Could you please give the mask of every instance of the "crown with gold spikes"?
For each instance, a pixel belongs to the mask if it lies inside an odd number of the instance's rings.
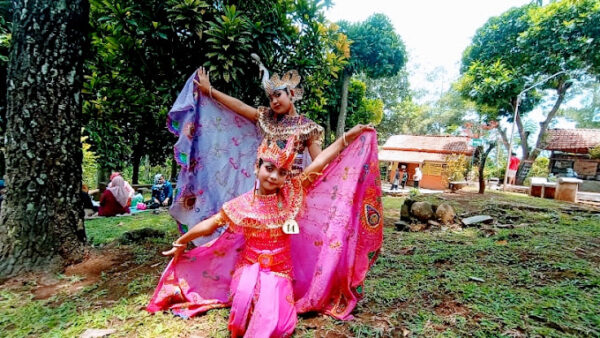
[[[300,82],[301,78],[296,70],[290,70],[281,77],[276,73],[268,80],[263,83],[265,91],[268,95],[272,95],[274,91],[279,90],[288,89],[291,96],[293,102],[297,101],[301,99],[303,95],[303,88],[296,88]]]
[[[259,66],[259,72],[262,73],[262,84],[268,97],[271,95],[277,90],[282,90],[287,88],[291,97],[292,103],[302,99],[304,90],[297,87],[300,82],[301,78],[297,71],[298,70],[291,70],[287,72],[281,77],[276,73],[269,78],[269,71],[262,63],[259,56],[254,53],[250,55]]]
[[[265,162],[273,163],[276,167],[290,170],[296,156],[295,146],[296,139],[296,135],[291,135],[287,141],[281,140],[271,140],[266,137],[258,148],[257,155],[257,160],[261,159]]]

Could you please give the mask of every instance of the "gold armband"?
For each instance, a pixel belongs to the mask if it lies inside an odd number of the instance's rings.
[[[216,215],[215,223],[219,226],[226,225],[224,224],[228,223],[227,221],[227,217],[222,210]]]
[[[315,176],[318,177],[322,175],[322,173],[320,172],[313,172],[307,173],[309,174],[303,172],[300,176],[302,181],[308,180],[311,183],[313,183],[315,179]]]

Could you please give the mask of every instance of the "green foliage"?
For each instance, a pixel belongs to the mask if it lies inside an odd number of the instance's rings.
[[[90,150],[91,146],[87,141],[87,136],[81,136],[83,158],[82,163],[82,177],[83,183],[90,187],[97,187],[97,173],[98,167],[97,160],[97,156]]]
[[[561,115],[575,122],[577,128],[581,128],[600,129],[600,83],[594,80],[586,83],[580,88],[581,92],[580,92],[583,97],[580,107],[571,107],[564,109],[561,113]]]
[[[398,104],[404,100],[410,99],[411,95],[409,87],[408,73],[406,69],[402,68],[396,75],[387,77],[377,78],[371,78],[362,73],[355,76],[366,84],[367,88],[366,96],[370,98],[377,98],[382,101],[386,110]]]
[[[326,22],[322,9],[328,2],[319,0],[301,1],[284,0],[274,3],[268,0],[248,1],[152,0],[144,2],[125,0],[117,4],[109,0],[92,0],[91,5],[92,43],[93,57],[88,63],[88,81],[85,88],[86,99],[84,110],[87,123],[86,129],[103,169],[120,169],[147,156],[151,165],[163,164],[172,153],[171,149],[174,139],[165,128],[167,113],[183,83],[199,65],[209,68],[213,86],[252,105],[266,104],[256,68],[249,57],[251,52],[256,52],[270,69],[280,72],[294,67],[304,78],[303,85],[307,99],[300,102],[298,109],[321,124],[329,114],[329,106],[337,105],[331,92],[336,77],[349,55],[348,42],[337,26]]]
[[[446,161],[447,166],[445,171],[449,181],[461,181],[465,180],[465,175],[467,171],[468,167],[470,163],[467,157],[463,154],[454,154],[447,156]]]
[[[416,197],[420,195],[421,194],[419,189],[415,188],[411,188],[409,192],[409,198],[411,198],[411,199]]]
[[[350,46],[351,56],[349,67],[349,72],[353,74],[364,72],[369,78],[378,78],[394,76],[403,68],[407,60],[405,46],[399,35],[395,33],[395,30],[389,19],[383,14],[374,14],[361,23],[356,23],[340,22],[340,26],[344,32],[352,42]]]
[[[528,177],[547,177],[549,174],[549,164],[550,160],[548,158],[544,157],[538,157],[534,161],[528,174]]]
[[[506,169],[506,159],[504,158],[498,163],[495,162],[497,161],[492,161],[490,160],[486,161],[486,166],[484,169],[484,176],[488,178],[493,178],[491,177],[499,178],[501,182],[503,180]]]
[[[475,110],[475,105],[470,101],[463,98],[457,90],[454,85],[436,101],[427,103],[416,103],[410,95],[405,99],[390,107],[390,109],[385,111],[382,121],[377,128],[381,140],[384,141],[392,135],[400,134],[431,135],[456,134],[464,122],[465,116],[471,113]]]
[[[552,89],[556,91],[557,96],[555,105],[547,114],[536,144],[538,148],[547,127],[555,116],[557,110],[574,80],[600,75],[600,43],[598,37],[600,33],[597,23],[600,19],[600,7],[597,0],[561,0],[542,6],[531,4],[509,10],[498,17],[493,17],[477,31],[472,43],[464,53],[461,71],[463,75],[459,83],[460,92],[465,97],[475,102],[481,115],[487,119],[495,119],[501,116],[509,117],[514,110],[518,94],[536,82],[562,71],[566,72],[539,85],[540,89]],[[522,95],[519,110],[523,115],[534,108],[540,101],[540,93],[534,88]],[[536,157],[539,152],[535,149],[531,150],[527,140],[522,139],[522,147],[526,157]],[[526,131],[519,124],[521,135],[525,135]]]
[[[306,16],[302,16],[303,25],[307,27],[307,32],[301,35],[296,49],[301,52],[292,54],[291,62],[302,66],[306,70],[302,84],[305,91],[304,98],[298,102],[297,108],[318,123],[326,126],[330,119],[330,115],[337,110],[339,103],[338,74],[347,63],[350,56],[349,43],[346,36],[339,31],[339,27],[335,24],[325,22],[324,18],[316,14],[320,12],[313,12],[319,9],[314,7],[312,10],[306,9]],[[316,16],[318,20],[305,20]]]
[[[385,113],[380,124],[377,129],[379,136],[379,140],[383,142],[393,135],[398,134],[411,134],[418,135],[427,133],[428,124],[426,118],[429,107],[427,104],[419,104],[411,100],[405,100],[392,107],[390,111]]]
[[[366,84],[352,77],[348,92],[348,112],[346,118],[346,126],[353,126],[357,124],[365,124],[372,123],[376,125],[380,123],[383,116],[383,102],[379,99],[370,99],[366,97]]]
[[[350,60],[342,72],[340,88],[340,99],[349,100],[347,96],[349,90],[344,84],[348,84],[352,75],[361,73],[370,78],[396,77],[406,64],[406,50],[401,38],[395,31],[389,19],[383,14],[373,14],[363,22],[359,23],[340,22],[341,31],[347,35],[351,42],[350,49]],[[350,127],[346,125],[346,121],[339,118],[347,113],[343,108],[349,102],[341,102],[338,116],[332,116],[330,123],[337,126],[336,130],[337,134]],[[378,115],[374,120],[381,120]]]
[[[597,145],[589,150],[589,153],[592,159],[600,159],[600,145]]]

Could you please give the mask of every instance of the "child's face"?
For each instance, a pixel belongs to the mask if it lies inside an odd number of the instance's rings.
[[[284,114],[288,113],[290,109],[292,104],[291,99],[286,90],[275,90],[269,97],[271,109],[277,114]]]
[[[288,175],[289,171],[283,168],[277,168],[273,163],[269,162],[263,162],[259,168],[258,177],[260,184],[261,193],[266,194],[270,194],[276,192],[277,189],[283,186]]]

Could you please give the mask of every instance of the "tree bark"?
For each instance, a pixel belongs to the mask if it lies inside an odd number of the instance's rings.
[[[527,158],[529,160],[534,161],[542,150],[545,135],[549,125],[556,116],[561,105],[564,100],[566,92],[571,85],[571,82],[560,82],[557,91],[558,96],[556,101],[551,110],[544,121],[540,123],[540,129],[536,143],[535,148],[531,152]]]
[[[509,143],[508,138],[506,134],[506,131],[499,127],[497,129],[502,139],[502,142],[506,151],[510,154]]]
[[[178,165],[176,161],[173,159],[171,162],[171,166],[170,181],[172,182],[176,182],[177,180],[178,169]]]
[[[140,146],[136,146],[133,150],[132,159],[132,184],[138,184],[139,178],[139,170],[142,150]]]
[[[7,194],[2,206],[0,232],[0,276],[10,276],[26,271],[61,267],[61,263],[73,263],[83,259],[85,252],[85,231],[83,221],[83,207],[80,197],[82,174],[81,126],[83,70],[84,53],[87,49],[87,39],[89,15],[89,3],[83,0],[41,0],[37,1],[14,1],[12,41],[8,71],[6,151],[7,165]]]
[[[331,117],[329,113],[328,115],[325,119],[324,143],[322,148],[324,149],[325,148],[330,144],[331,136],[331,131],[332,133],[331,126]]]
[[[520,114],[517,114],[515,123],[516,123],[518,131],[521,141],[521,146],[523,153],[523,158],[528,158],[529,154],[529,150],[527,137],[522,120],[521,119]],[[509,156],[512,151],[513,150],[509,150]]]
[[[345,121],[347,113],[348,97],[348,91],[351,75],[349,72],[345,71],[343,72],[342,93],[341,99],[340,110],[338,116],[337,126],[336,133],[336,138],[341,137],[345,130]]]
[[[484,170],[486,161],[489,154],[496,145],[496,143],[491,143],[486,151],[482,153],[480,153],[480,157],[479,174],[479,194],[484,194],[485,190],[485,185]]]

